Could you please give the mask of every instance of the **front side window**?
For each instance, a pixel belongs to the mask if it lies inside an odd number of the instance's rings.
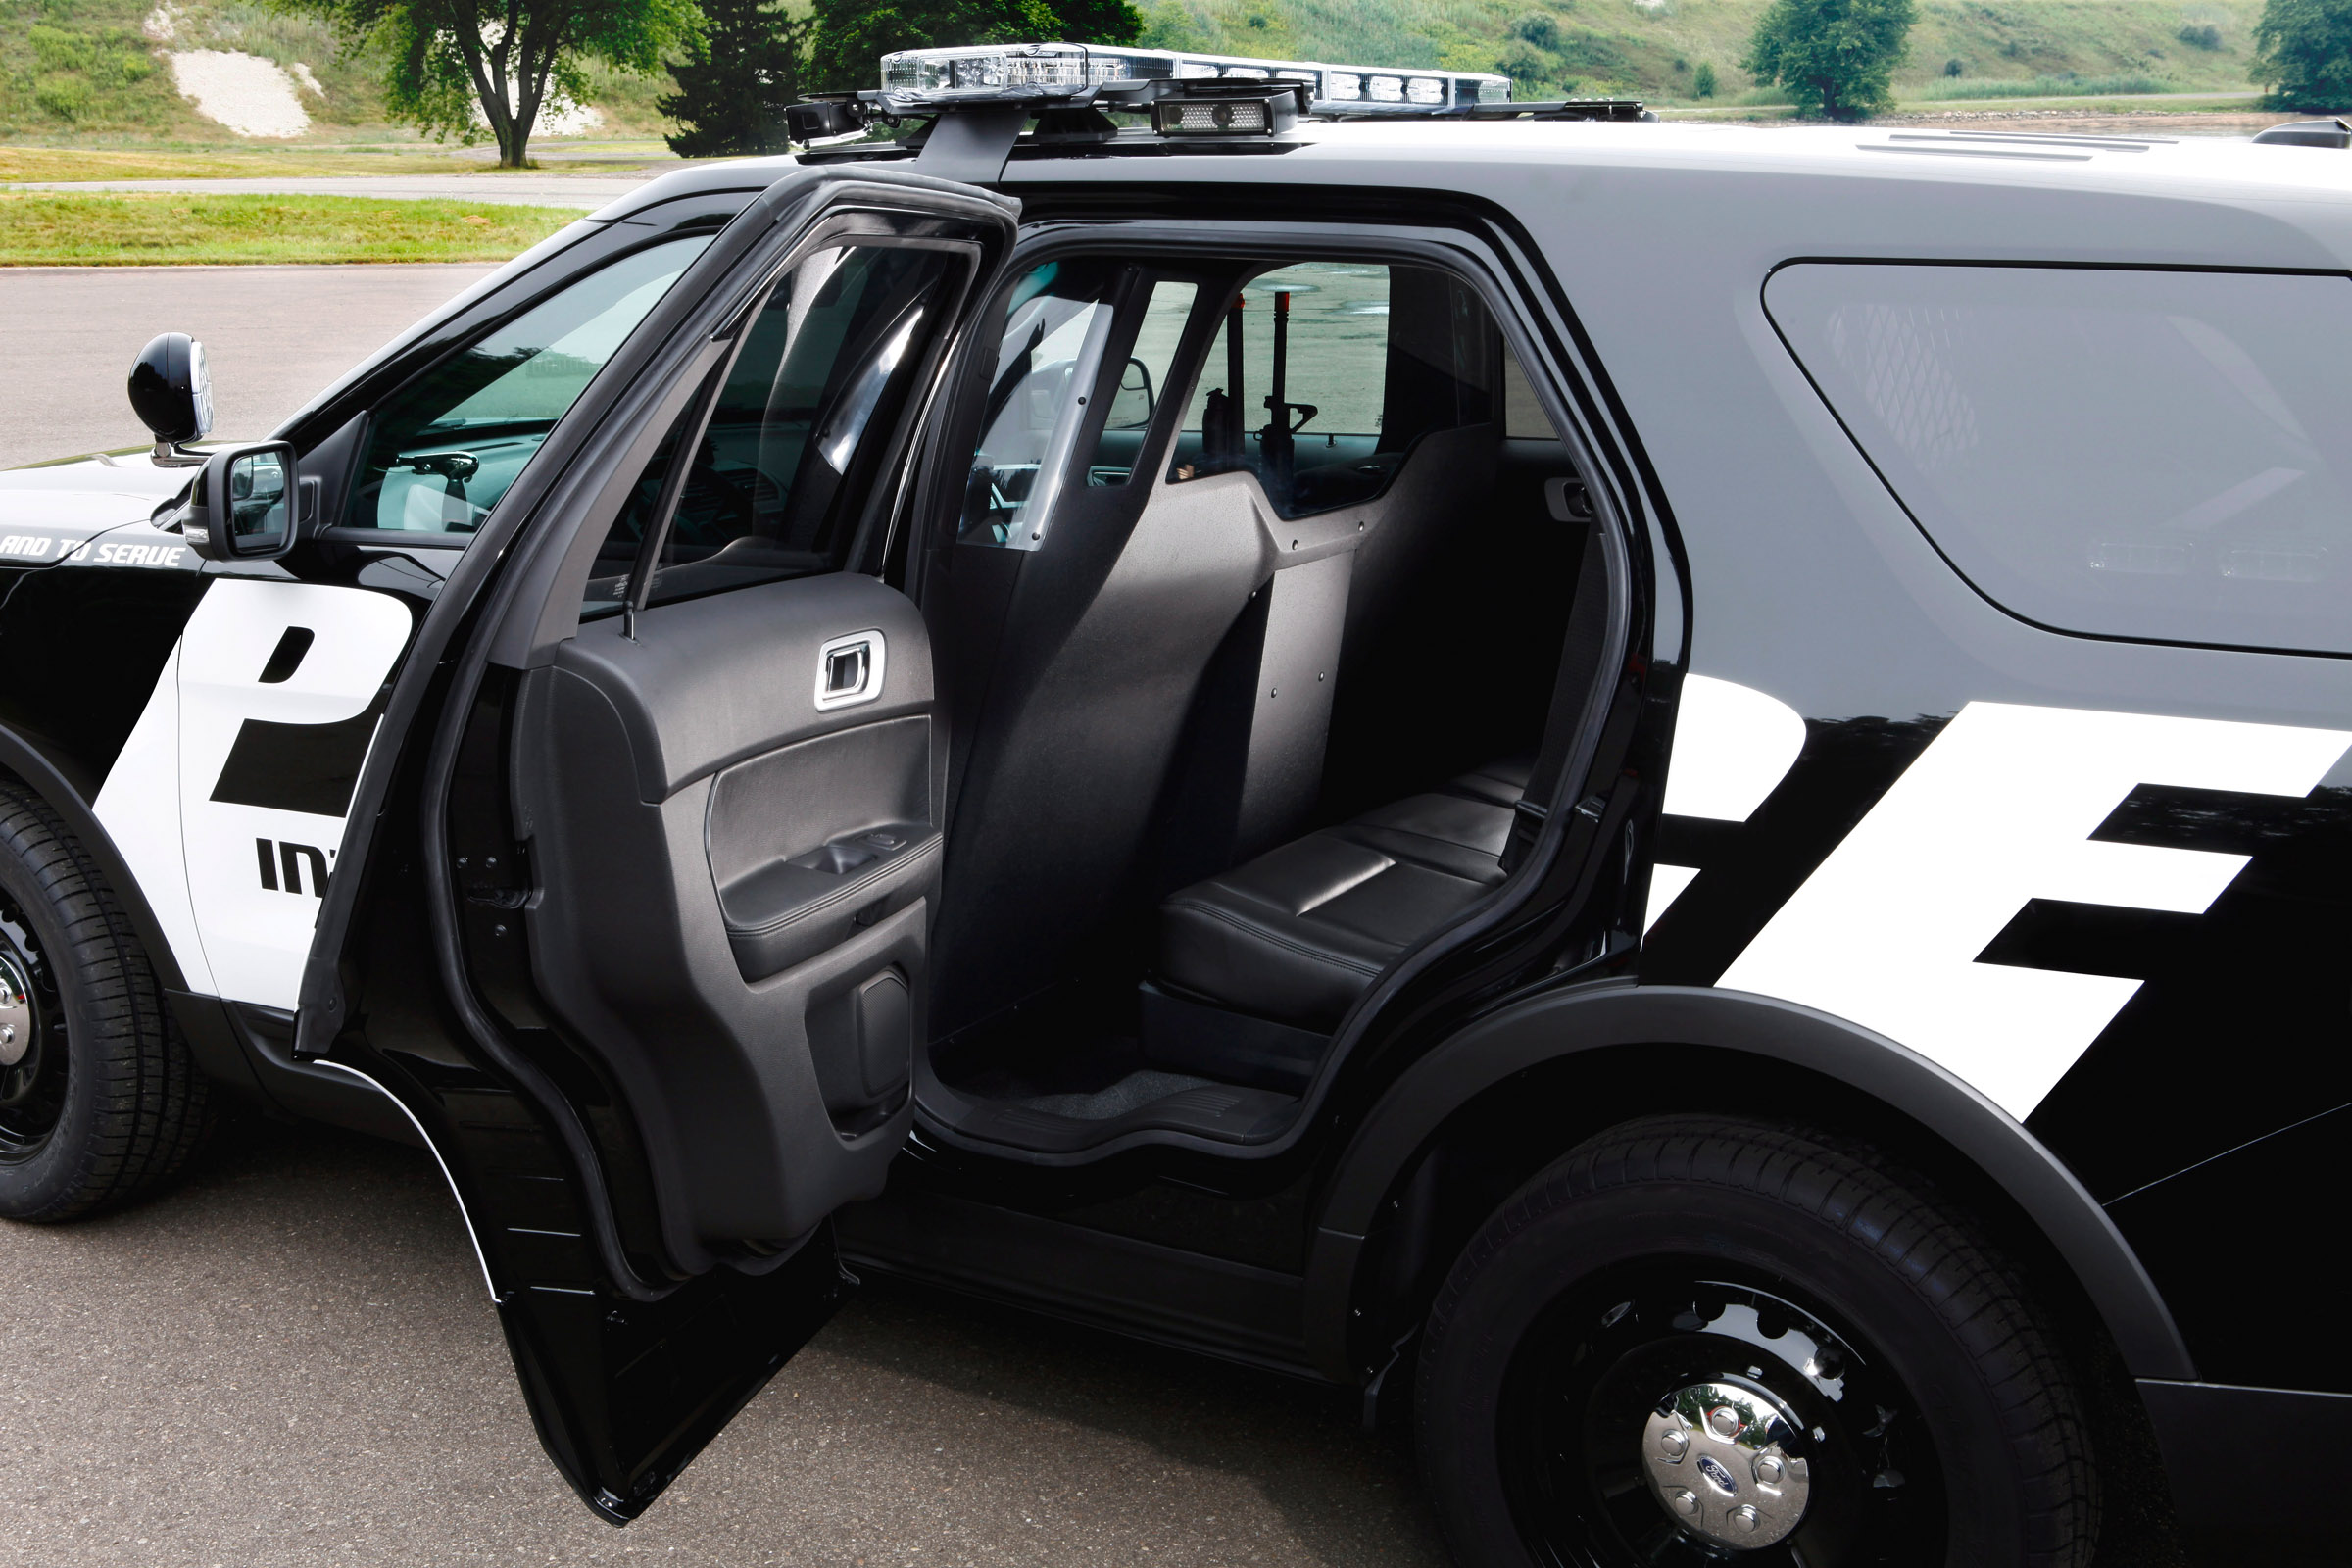
[[[2352,653],[2352,456],[2332,427],[2345,364],[2352,363],[2352,278],[2312,275],[1947,265],[1802,264],[1776,272],[1764,294],[1773,320],[1834,412],[1925,534],[1980,592],[2018,615],[2058,629],[2091,635]]]
[[[387,400],[371,421],[368,454],[345,519],[346,525],[413,533],[472,533],[595,375],[710,239],[706,235],[662,243],[612,262],[501,325]]]

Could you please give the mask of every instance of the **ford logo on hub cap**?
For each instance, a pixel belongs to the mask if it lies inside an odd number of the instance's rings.
[[[1697,1459],[1697,1467],[1701,1474],[1717,1489],[1728,1495],[1738,1494],[1738,1483],[1730,1471],[1713,1457],[1702,1455]]]

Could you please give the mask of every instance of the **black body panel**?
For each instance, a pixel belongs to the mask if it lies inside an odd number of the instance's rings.
[[[2202,1563],[2214,1568],[2263,1568],[2285,1561],[2342,1561],[2342,1554],[2327,1545],[2334,1537],[2319,1513],[2285,1504],[2279,1494],[2278,1453],[2289,1435],[2331,1432],[2352,1415],[2352,1396],[2225,1385],[2142,1380],[2137,1386],[2155,1430],[2180,1523]]]

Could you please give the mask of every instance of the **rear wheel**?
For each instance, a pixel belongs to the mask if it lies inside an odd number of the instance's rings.
[[[0,781],[0,1216],[30,1221],[63,1221],[134,1196],[176,1173],[201,1136],[206,1122],[206,1085],[171,1019],[156,975],[115,895],[55,813],[22,786]]]
[[[1764,1568],[2014,1564],[2030,1568],[2082,1568],[2096,1536],[2096,1495],[2087,1439],[2073,1382],[2038,1315],[1968,1219],[1881,1158],[1787,1128],[1720,1118],[1673,1117],[1627,1124],[1582,1146],[1514,1195],[1464,1251],[1433,1306],[1422,1350],[1416,1413],[1423,1469],[1464,1568],[1740,1564]]]

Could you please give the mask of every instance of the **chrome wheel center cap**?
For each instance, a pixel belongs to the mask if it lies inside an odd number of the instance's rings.
[[[13,955],[0,954],[0,1067],[13,1067],[24,1058],[32,1042],[34,1018],[28,978]]]
[[[1786,1450],[1799,1435],[1772,1400],[1736,1385],[1698,1382],[1668,1395],[1645,1421],[1642,1442],[1643,1467],[1654,1495],[1681,1528],[1707,1541],[1736,1548],[1758,1548],[1778,1543],[1797,1528],[1805,1513],[1809,1493],[1808,1461]]]

